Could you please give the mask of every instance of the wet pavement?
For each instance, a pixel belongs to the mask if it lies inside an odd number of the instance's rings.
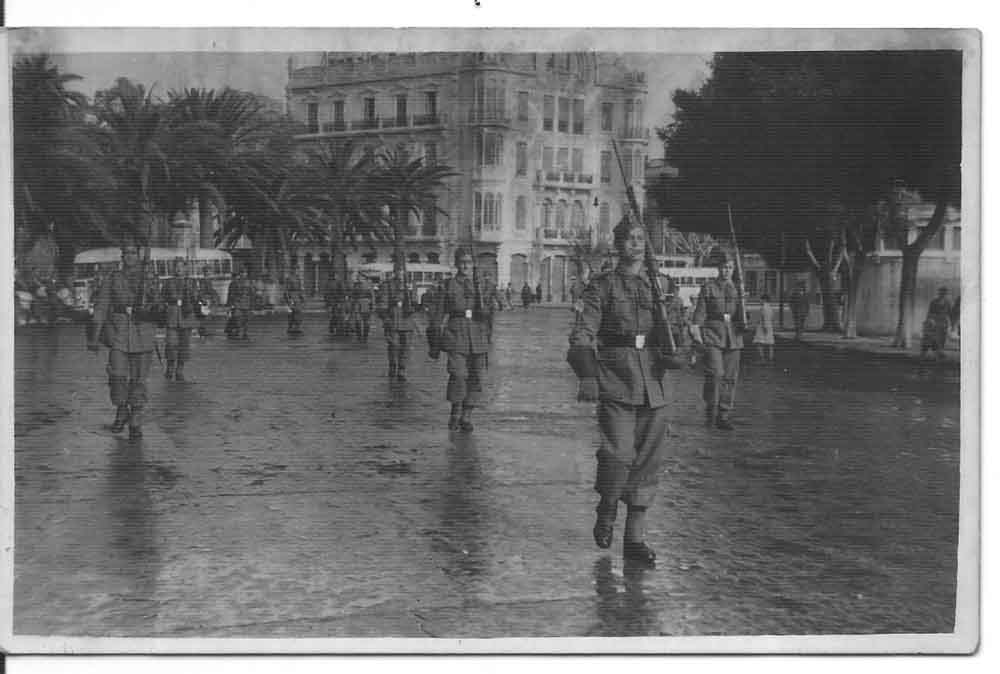
[[[250,342],[227,342],[220,334],[194,343],[188,383],[166,383],[160,369],[152,374],[145,437],[138,444],[111,433],[104,352],[90,354],[79,325],[19,328],[15,338],[15,635],[183,637],[481,637],[933,633],[953,630],[959,492],[959,384],[957,367],[921,366],[802,347],[782,347],[774,365],[747,363],[738,392],[737,432],[729,434],[703,428],[699,373],[691,369],[676,374],[670,454],[650,523],[649,541],[660,556],[655,571],[623,567],[620,557],[621,516],[611,551],[598,550],[592,542],[594,453],[597,439],[592,405],[575,403],[575,382],[564,358],[570,312],[545,309],[497,314],[487,401],[470,436],[446,431],[445,360],[430,361],[422,339],[415,345],[407,383],[389,382],[379,328],[367,346],[328,337],[322,315],[307,315],[304,337],[288,338],[282,316],[254,318]]]

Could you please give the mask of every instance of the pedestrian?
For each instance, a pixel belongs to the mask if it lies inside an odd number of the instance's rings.
[[[803,332],[810,308],[809,298],[804,283],[799,282],[790,294],[789,301],[792,314],[796,341],[801,341]]]
[[[754,328],[753,342],[757,349],[758,359],[762,361],[766,360],[770,362],[774,362],[774,308],[771,304],[769,295],[765,292],[761,297],[761,307],[757,313]]]
[[[285,278],[284,286],[285,296],[284,294],[285,303],[289,310],[286,333],[290,335],[300,335],[303,333],[302,324],[302,307],[305,301],[304,293],[301,281],[297,274],[293,272]]]
[[[513,292],[512,285],[509,281],[505,290],[505,299],[508,311],[514,309],[512,300],[513,298]]]
[[[165,306],[165,333],[166,379],[184,382],[184,365],[189,360],[191,351],[191,331],[199,326],[201,299],[197,281],[190,276],[190,263],[181,257],[175,261],[175,275],[164,282],[162,296]]]
[[[531,303],[534,296],[532,291],[526,280],[522,288],[521,295],[523,309],[527,310],[530,306]]]
[[[542,291],[542,285],[540,282],[536,285],[535,294],[535,302],[539,305],[542,301],[543,294]]]
[[[377,311],[383,323],[384,334],[386,341],[389,369],[388,374],[389,378],[405,381],[412,336],[416,328],[413,316],[417,307],[417,301],[411,290],[405,283],[401,274],[396,270],[391,280],[382,284],[377,301]]]
[[[960,338],[961,333],[960,330],[960,302],[961,296],[957,296],[952,306],[952,310],[950,316],[952,331],[956,338]]]
[[[950,290],[946,287],[940,287],[937,296],[931,302],[929,306],[927,316],[923,324],[923,331],[921,343],[921,358],[924,358],[928,351],[933,350],[939,360],[944,358],[944,351],[951,326],[951,313],[953,308],[950,298]]]
[[[448,354],[447,369],[449,377],[445,396],[451,404],[448,429],[469,432],[473,430],[472,411],[482,403],[483,380],[488,363],[488,358],[492,305],[484,300],[483,288],[477,287],[472,253],[468,248],[459,247],[453,256],[458,273],[446,283],[430,319],[439,332],[439,349]]]
[[[121,246],[123,267],[116,271],[103,283],[95,301],[93,338],[87,341],[90,351],[98,351],[98,340],[110,349],[107,369],[111,401],[117,411],[111,428],[113,432],[120,432],[128,425],[130,439],[136,440],[142,437],[143,412],[147,402],[146,380],[152,363],[155,327],[160,317],[156,279],[140,260],[139,245],[133,238],[126,236]]]
[[[245,268],[238,271],[237,277],[230,285],[227,300],[228,305],[232,308],[234,321],[233,339],[248,340],[248,327],[250,314],[253,306],[254,288]]]
[[[643,268],[646,242],[645,229],[624,219],[614,230],[613,239],[618,255],[618,265],[614,270],[593,275],[582,296],[583,308],[569,336],[570,349],[567,358],[580,382],[578,400],[597,403],[597,420],[600,433],[595,488],[600,496],[593,533],[595,542],[601,549],[610,547],[620,501],[627,506],[623,550],[624,559],[650,566],[655,565],[656,553],[645,541],[647,512],[654,502],[669,429],[667,401],[670,389],[665,379],[667,354],[652,344],[655,306],[652,285]]]
[[[725,252],[717,251],[711,258],[710,264],[718,269],[718,278],[706,281],[701,290],[693,317],[692,338],[703,347],[704,369],[703,398],[705,402],[706,425],[713,425],[722,430],[733,430],[730,415],[734,405],[735,391],[743,342],[742,333],[745,329],[743,316],[744,310],[740,300],[742,294],[732,280],[733,264]]]
[[[370,283],[358,273],[351,292],[352,304],[352,314],[354,318],[355,333],[360,342],[367,343],[370,330],[370,323],[374,302],[374,294]]]

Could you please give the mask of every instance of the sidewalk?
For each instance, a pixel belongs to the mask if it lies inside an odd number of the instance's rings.
[[[779,343],[800,344],[811,347],[840,351],[848,351],[883,357],[911,360],[917,362],[935,362],[929,358],[921,361],[920,354],[920,341],[917,337],[910,349],[892,347],[893,336],[861,336],[850,339],[843,338],[840,334],[827,332],[804,332],[801,341],[796,342],[794,330],[778,330],[774,333]],[[960,340],[949,339],[945,349],[942,363],[958,366],[961,360]]]

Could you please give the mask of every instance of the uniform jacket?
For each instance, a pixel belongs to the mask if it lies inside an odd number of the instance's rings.
[[[159,303],[155,277],[147,275],[144,284],[141,273],[127,275],[122,271],[116,271],[102,284],[96,299],[93,318],[93,334],[101,337],[103,343],[110,348],[128,353],[152,352],[154,348],[154,334],[155,326],[144,313]],[[140,297],[141,292],[145,297]]]
[[[648,344],[654,326],[653,295],[649,280],[644,276],[636,276],[620,268],[613,271],[594,275],[582,294],[583,310],[578,315],[569,339],[571,346],[597,347],[599,398],[638,406],[648,404],[651,408],[666,405],[665,368],[661,362],[658,350]],[[645,348],[635,348],[635,335],[645,335],[647,344]]]
[[[193,328],[198,326],[200,293],[196,279],[175,278],[167,279],[164,284],[161,293],[163,302],[165,303],[166,323],[167,328],[176,329]]]
[[[704,284],[697,301],[692,324],[700,327],[704,345],[727,349],[741,349],[743,345],[742,333],[745,328],[741,314],[741,309],[736,288],[732,282],[713,279]]]
[[[416,327],[413,316],[418,306],[415,295],[412,290],[401,287],[395,282],[390,281],[383,285],[377,299],[378,316],[382,319],[384,328],[389,331],[402,332],[414,331]]]
[[[444,289],[436,299],[431,321],[434,326],[443,326],[441,332],[441,351],[463,354],[477,354],[489,352],[490,324],[492,320],[493,306],[489,301],[485,292],[481,292],[482,306],[476,313],[476,294],[473,278],[462,275],[456,275],[445,283]],[[466,312],[471,312],[472,318],[468,318]]]
[[[251,281],[246,278],[238,278],[230,284],[228,295],[228,302],[229,306],[242,310],[252,310],[253,306],[254,289]]]
[[[351,291],[352,306],[354,311],[363,314],[371,314],[374,304],[374,293],[371,285],[364,281],[357,281],[354,285]]]

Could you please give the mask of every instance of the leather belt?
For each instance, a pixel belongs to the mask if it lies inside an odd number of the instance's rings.
[[[598,334],[599,345],[608,348],[645,348],[652,345],[651,335],[646,333],[628,333],[624,334]]]

